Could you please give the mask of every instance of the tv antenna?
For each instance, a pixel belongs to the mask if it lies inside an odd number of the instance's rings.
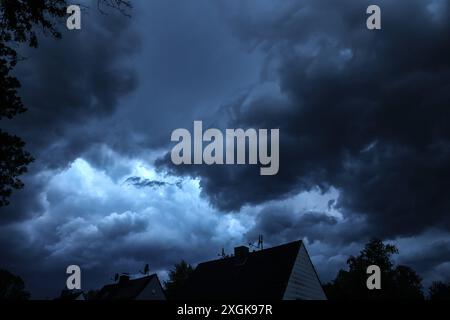
[[[258,238],[258,240],[257,245],[253,244],[254,243],[249,243],[249,246],[255,248],[257,250],[262,250],[264,249],[263,240],[263,235],[259,235]]]
[[[221,253],[220,253],[217,255],[223,259],[227,258],[230,256],[226,254],[224,248],[222,248]]]
[[[149,264],[145,264],[144,269],[144,271],[140,271],[138,272],[144,275],[148,275],[150,270],[149,268]]]

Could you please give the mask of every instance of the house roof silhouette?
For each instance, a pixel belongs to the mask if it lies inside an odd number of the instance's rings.
[[[200,263],[185,285],[180,298],[197,300],[196,299],[216,300],[231,299],[241,300],[256,299],[279,300],[287,298],[286,293],[292,291],[292,287],[303,285],[304,286],[296,291],[304,291],[296,295],[291,295],[293,299],[308,298],[326,299],[317,275],[301,240],[258,251],[250,252],[247,247],[241,247],[235,248],[235,255],[227,258]],[[314,291],[312,295],[304,292],[311,289]],[[293,275],[295,269],[299,269],[299,275]],[[294,281],[304,282],[300,285]]]
[[[59,297],[54,299],[55,300],[62,300],[66,301],[75,300],[85,300],[84,292],[80,290],[70,290],[64,289]]]
[[[152,280],[156,280],[160,288],[161,286],[159,280],[156,274],[151,275],[135,279],[131,279],[127,276],[121,276],[119,282],[117,283],[106,285],[100,290],[96,297],[97,300],[132,300],[137,299]]]

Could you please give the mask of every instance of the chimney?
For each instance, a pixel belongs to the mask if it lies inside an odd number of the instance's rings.
[[[239,264],[244,264],[249,253],[249,248],[245,246],[234,247],[234,254],[236,261]]]

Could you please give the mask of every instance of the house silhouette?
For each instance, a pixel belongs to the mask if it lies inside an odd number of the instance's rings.
[[[248,247],[243,246],[235,248],[233,256],[211,261],[200,263],[187,281],[178,298],[192,300],[314,300],[327,300],[326,296],[323,290],[319,279],[305,246],[301,240],[258,251],[250,252]]]
[[[126,275],[121,275],[117,283],[106,285],[100,290],[96,296],[95,300],[166,300],[165,295],[157,274],[150,275],[135,279],[130,279],[130,277]]]

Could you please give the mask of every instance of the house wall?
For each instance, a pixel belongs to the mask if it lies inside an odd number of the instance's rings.
[[[166,300],[165,296],[159,281],[157,276],[153,277],[145,288],[139,295],[136,299],[137,300]]]
[[[300,248],[284,294],[283,300],[325,300],[327,299],[313,266],[308,254],[303,244],[302,244]]]

